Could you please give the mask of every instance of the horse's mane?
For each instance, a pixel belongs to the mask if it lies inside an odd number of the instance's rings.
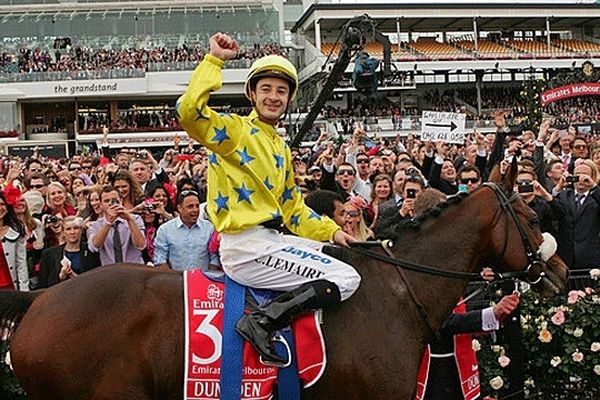
[[[449,207],[457,204],[470,195],[467,193],[461,192],[448,197],[446,201],[438,203],[436,206],[428,209],[416,218],[405,220],[397,224],[392,225],[378,234],[378,238],[384,239],[391,239],[395,241],[399,239],[402,234],[407,231],[415,231],[419,229],[424,222],[430,219],[438,217],[443,211]]]

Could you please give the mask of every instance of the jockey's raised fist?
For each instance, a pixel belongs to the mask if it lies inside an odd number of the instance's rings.
[[[226,34],[220,32],[215,34],[211,37],[209,41],[210,47],[210,54],[224,61],[230,60],[236,57],[239,50],[239,46],[236,40],[230,36]]]

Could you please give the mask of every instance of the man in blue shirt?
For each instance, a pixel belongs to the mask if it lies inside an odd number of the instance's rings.
[[[155,249],[153,261],[156,267],[169,267],[175,270],[186,270],[201,269],[205,271],[209,269],[220,269],[220,262],[217,253],[210,253],[208,248],[209,242],[214,232],[214,226],[208,221],[200,218],[200,202],[198,192],[191,190],[184,190],[177,197],[177,208],[180,216],[159,226],[155,240]]]

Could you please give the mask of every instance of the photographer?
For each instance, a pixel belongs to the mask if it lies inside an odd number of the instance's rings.
[[[548,203],[552,201],[552,195],[546,191],[544,187],[535,178],[534,168],[532,162],[526,160],[519,162],[519,168],[517,177],[515,182],[514,191],[518,193],[528,206],[538,214],[541,232],[549,232],[554,236],[557,230],[555,226],[555,218],[554,213]]]
[[[596,268],[600,263],[600,192],[597,187],[598,177],[598,170],[595,164],[590,160],[577,160],[573,175],[560,179],[554,190],[556,194],[550,204],[557,217],[561,229],[557,232],[558,254],[571,269],[583,269]]]
[[[126,210],[121,203],[119,192],[112,186],[105,186],[100,193],[100,201],[102,206],[103,216],[91,225],[87,232],[88,240],[88,247],[90,251],[100,253],[101,266],[122,262],[143,263],[142,252],[146,245],[146,239],[144,235],[144,224],[141,217]]]

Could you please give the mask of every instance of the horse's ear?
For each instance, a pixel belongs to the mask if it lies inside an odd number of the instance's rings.
[[[501,182],[505,193],[509,194],[513,192],[514,188],[514,184],[516,180],[518,173],[518,164],[516,156],[513,156],[510,168],[504,175]]]
[[[499,183],[500,182],[502,177],[501,174],[500,169],[500,165],[498,164],[495,165],[489,175],[488,181],[491,182]]]

